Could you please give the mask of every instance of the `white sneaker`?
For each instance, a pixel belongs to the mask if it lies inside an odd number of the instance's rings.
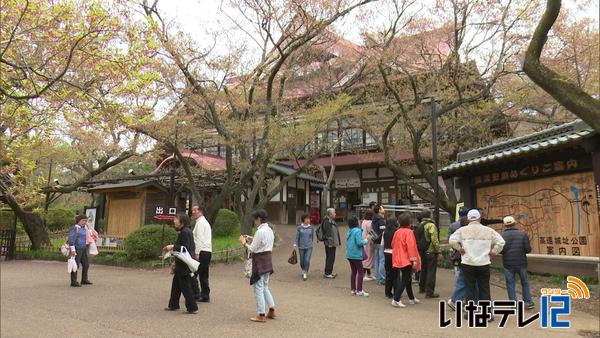
[[[370,276],[364,276],[363,281],[370,281],[374,280],[374,278]]]
[[[450,298],[447,302],[448,307],[453,311],[456,311],[456,305]]]
[[[355,290],[351,290],[351,295],[357,295],[357,292]]]
[[[391,303],[393,307],[405,308],[407,306],[403,304],[401,300],[397,302],[394,300],[392,300],[392,303]]]
[[[413,305],[421,303],[420,302],[420,300],[416,298],[415,298],[411,300],[409,300],[409,304]]]
[[[303,280],[306,281],[307,279],[307,275],[308,274],[304,273],[302,275]]]
[[[356,292],[356,294],[357,296],[368,297],[369,295],[370,294],[365,291],[358,291],[360,292]]]

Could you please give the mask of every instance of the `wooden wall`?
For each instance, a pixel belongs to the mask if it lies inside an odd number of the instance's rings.
[[[142,222],[144,202],[146,193],[145,190],[134,192],[130,191],[124,192],[111,192],[107,194],[107,206],[108,216],[106,234],[110,236],[125,237],[130,233],[140,227]]]
[[[598,203],[596,193],[593,172],[586,172],[531,180],[477,188],[476,192],[477,206],[483,209],[485,217],[490,219],[499,218],[509,215],[513,215],[517,221],[519,227],[528,233],[532,246],[532,253],[555,255],[584,256],[600,256],[600,251]],[[495,225],[495,229],[502,231],[502,225]]]

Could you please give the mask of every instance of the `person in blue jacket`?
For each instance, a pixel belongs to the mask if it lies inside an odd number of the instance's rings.
[[[309,270],[311,257],[313,248],[314,229],[310,222],[310,216],[306,214],[302,216],[302,223],[297,226],[295,239],[294,243],[294,247],[299,249],[300,266],[302,270],[302,277],[305,282],[307,279],[307,275]]]
[[[346,251],[346,257],[350,263],[351,271],[351,290],[352,295],[367,297],[370,295],[363,290],[363,283],[364,271],[362,267],[362,262],[365,258],[363,248],[371,238],[370,234],[364,240],[362,237],[362,229],[358,226],[359,224],[357,217],[351,217],[348,222],[349,230],[347,234]]]
[[[81,266],[82,270],[81,284],[77,282],[77,272],[71,272],[70,276],[71,278],[71,287],[79,287],[82,285],[89,285],[93,284],[88,279],[88,274],[89,264],[87,252],[86,235],[87,230],[86,225],[88,218],[84,215],[78,215],[75,219],[75,224],[70,229],[67,243],[71,247],[70,255],[75,257],[78,267]]]

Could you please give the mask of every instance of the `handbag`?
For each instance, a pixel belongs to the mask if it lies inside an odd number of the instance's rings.
[[[191,272],[191,276],[193,273],[197,271],[200,263],[192,258],[190,254],[185,246],[181,246],[179,252],[175,251],[171,252],[175,257],[179,259],[187,265]]]
[[[297,253],[295,249],[294,248],[288,260],[288,263],[294,265],[295,263],[296,265],[298,261],[297,257]]]
[[[95,242],[93,242],[88,245],[88,255],[93,256],[94,256],[98,255],[99,251],[98,250]]]
[[[246,257],[247,256],[244,266],[244,274],[246,278],[251,278],[252,272],[252,261],[251,254],[248,250]]]

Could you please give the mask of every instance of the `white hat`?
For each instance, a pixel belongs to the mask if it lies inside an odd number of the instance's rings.
[[[513,216],[508,216],[504,217],[503,221],[504,225],[512,225],[516,223],[516,222]]]
[[[477,220],[481,218],[480,212],[476,209],[470,209],[467,215],[467,219],[470,221],[472,221]]]

